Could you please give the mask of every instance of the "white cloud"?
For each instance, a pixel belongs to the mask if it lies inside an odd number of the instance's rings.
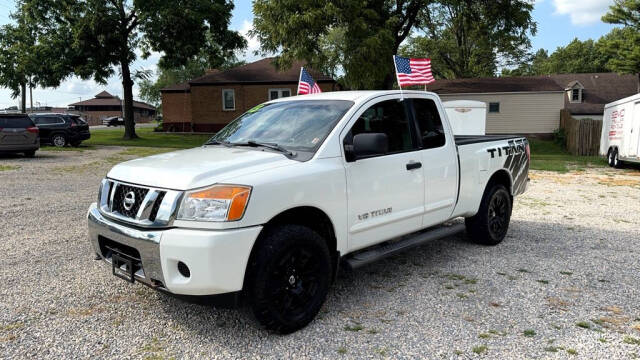
[[[260,44],[257,38],[249,35],[249,31],[253,30],[253,26],[252,22],[245,19],[243,22],[242,26],[238,31],[245,39],[247,42],[247,47],[244,52],[244,60],[248,62],[252,62],[260,59],[262,57],[254,55],[255,51],[259,49]]]
[[[586,26],[598,22],[601,18],[608,10],[609,6],[613,4],[613,0],[552,0],[556,10],[554,14],[569,15],[572,24],[575,25]]]

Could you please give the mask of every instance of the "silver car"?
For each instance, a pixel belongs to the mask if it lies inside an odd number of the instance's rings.
[[[23,153],[28,157],[33,157],[40,146],[39,130],[34,124],[32,120],[25,114],[0,114],[0,153]]]

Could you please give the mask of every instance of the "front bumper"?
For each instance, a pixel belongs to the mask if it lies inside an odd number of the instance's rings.
[[[104,216],[94,202],[88,212],[89,239],[96,254],[111,265],[112,248],[126,249],[125,253],[136,259],[137,263],[134,274],[135,280],[157,289],[180,295],[213,295],[234,292],[242,290],[246,266],[253,246],[263,226],[220,231],[212,230],[199,230],[178,228],[164,229],[139,229],[121,224]],[[186,264],[190,271],[190,276],[186,277],[178,270],[178,262]]]

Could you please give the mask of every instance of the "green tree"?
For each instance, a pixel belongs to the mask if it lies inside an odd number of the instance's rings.
[[[43,30],[36,42],[48,46],[56,52],[42,62],[39,72],[59,82],[71,75],[76,75],[84,79],[92,78],[98,82],[103,83],[118,70],[122,81],[124,97],[125,139],[136,138],[133,116],[133,98],[132,89],[136,73],[131,71],[131,65],[137,58],[136,50],[140,50],[142,58],[148,58],[153,51],[163,54],[158,65],[169,68],[181,66],[205,48],[212,59],[225,57],[232,51],[244,46],[245,42],[241,35],[228,29],[233,4],[225,0],[183,0],[179,2],[153,0],[23,0],[21,6],[30,22]]]
[[[608,55],[602,51],[600,43],[590,39],[584,41],[574,38],[570,43],[563,47],[558,47],[551,55],[547,55],[547,50],[541,49],[516,68],[511,70],[506,69],[502,71],[502,76],[521,76],[542,75],[566,73],[589,73],[604,72],[608,71],[607,66],[607,62],[611,59]]]
[[[394,82],[392,55],[396,54],[400,45],[418,24],[418,15],[432,0],[400,0],[396,1],[382,0],[328,0],[324,1],[308,0],[255,0],[253,4],[254,20],[254,29],[252,33],[260,40],[262,53],[280,53],[276,65],[281,68],[290,66],[294,60],[306,60],[312,68],[331,74],[344,72],[343,82],[347,87],[355,89],[372,88],[391,88]]]
[[[638,92],[640,92],[640,0],[615,0],[614,4],[610,7],[609,12],[602,17],[603,21],[609,23],[623,25],[623,28],[618,28],[614,29],[608,34],[602,37],[598,42],[602,52],[610,56],[606,66],[611,70],[619,73],[634,74],[638,74]]]
[[[545,67],[549,57],[548,52],[544,49],[539,49],[537,52],[529,56],[526,61],[522,63],[517,67],[512,69],[504,68],[502,69],[501,76],[528,76],[539,75],[545,73]]]
[[[529,35],[536,33],[537,27],[531,15],[533,4],[529,1],[498,0],[494,1],[474,0],[441,0],[432,2],[420,13],[418,25],[424,34],[411,38],[401,51],[404,55],[431,58],[434,75],[441,78],[457,78],[494,76],[498,67],[521,62],[527,54],[530,47]]]
[[[42,82],[40,78],[34,76],[37,72],[40,62],[37,56],[36,46],[37,28],[32,26],[25,17],[23,12],[19,11],[10,15],[11,19],[15,22],[0,27],[0,85],[11,90],[11,96],[15,98],[21,95],[21,108],[23,112],[26,108],[26,90],[27,86],[31,87]]]

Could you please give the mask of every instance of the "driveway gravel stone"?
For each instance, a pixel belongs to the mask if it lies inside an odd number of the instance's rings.
[[[105,263],[94,261],[88,241],[85,215],[90,203],[96,200],[98,182],[113,164],[132,157],[122,147],[101,147],[83,151],[39,151],[33,160],[11,155],[0,158],[0,194],[0,358],[204,358],[331,358],[428,358],[439,359],[498,358],[521,359],[625,359],[640,356],[640,170],[589,169],[565,174],[532,171],[529,191],[516,200],[508,236],[502,244],[493,247],[477,246],[461,236],[435,241],[417,249],[339,276],[319,317],[306,328],[288,336],[275,335],[258,329],[243,310],[218,309],[210,305],[194,304],[156,292],[139,284],[132,285],[112,276]]]

